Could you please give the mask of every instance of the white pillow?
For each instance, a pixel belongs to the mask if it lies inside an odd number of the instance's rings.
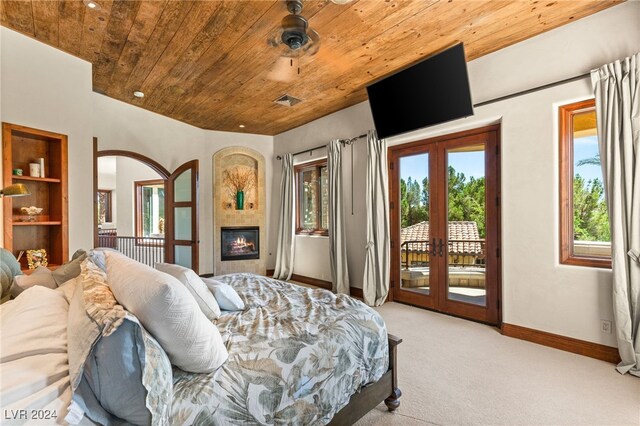
[[[203,278],[202,280],[208,289],[214,296],[221,309],[227,311],[237,311],[246,309],[244,303],[235,290],[230,285],[211,278]]]
[[[71,397],[71,391],[67,350],[67,321],[69,305],[61,292],[41,286],[34,286],[22,292],[15,300],[0,306],[0,395],[2,395],[2,414],[22,410],[55,410],[60,418],[64,417]],[[19,423],[37,423],[36,419],[19,421]],[[42,420],[38,424],[44,424],[47,420]]]
[[[209,320],[214,321],[220,316],[221,312],[216,300],[200,277],[191,269],[179,265],[164,263],[156,263],[155,268],[160,271],[168,274],[179,280],[189,291],[192,294],[202,311]]]
[[[168,355],[173,364],[185,371],[198,373],[213,372],[227,360],[228,354],[218,330],[214,324],[208,320],[188,290],[175,278],[131,259],[117,252],[105,251],[107,280],[117,301],[138,318],[143,325],[156,339]]]

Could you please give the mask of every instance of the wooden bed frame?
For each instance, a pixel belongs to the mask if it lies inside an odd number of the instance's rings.
[[[360,392],[353,395],[348,404],[335,415],[329,425],[334,426],[343,426],[351,425],[373,409],[383,401],[391,412],[396,410],[400,404],[400,398],[402,394],[397,385],[397,378],[398,374],[397,365],[397,347],[403,340],[388,333],[389,355],[389,367],[386,373],[376,382],[362,388]]]

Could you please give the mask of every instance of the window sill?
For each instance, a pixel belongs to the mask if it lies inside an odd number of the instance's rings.
[[[603,258],[585,257],[571,256],[560,261],[560,265],[576,266],[596,268],[601,269],[611,269],[612,267],[610,258]]]
[[[320,238],[328,238],[329,236],[328,234],[318,233],[297,233],[296,232],[295,237],[301,237]]]

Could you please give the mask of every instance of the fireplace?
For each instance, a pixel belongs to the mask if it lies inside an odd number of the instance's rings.
[[[260,259],[259,234],[259,227],[221,227],[221,260],[226,261],[256,259]]]

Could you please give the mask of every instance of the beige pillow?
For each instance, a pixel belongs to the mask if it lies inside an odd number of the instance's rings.
[[[189,291],[192,294],[202,311],[209,320],[214,321],[220,316],[221,312],[220,308],[214,296],[209,290],[203,281],[193,270],[179,265],[164,263],[156,263],[155,268],[160,271],[168,274],[179,280]]]
[[[50,270],[44,266],[40,266],[33,271],[30,275],[19,275],[15,276],[10,291],[12,297],[16,297],[25,290],[36,285],[46,287],[54,290],[57,286]]]
[[[76,277],[80,275],[81,271],[81,264],[87,256],[86,252],[83,250],[78,250],[73,254],[72,260],[60,266],[51,273],[53,277],[58,286],[59,286]]]
[[[66,300],[70,303],[72,299],[80,277],[76,277],[71,279],[59,286],[56,290],[64,295]]]
[[[229,356],[217,327],[203,314],[194,298],[185,287],[176,278],[135,261],[117,252],[105,251],[107,280],[117,301],[137,317],[142,324],[156,339],[168,355],[172,363],[183,370],[190,372],[203,373],[214,371],[224,363]]]

